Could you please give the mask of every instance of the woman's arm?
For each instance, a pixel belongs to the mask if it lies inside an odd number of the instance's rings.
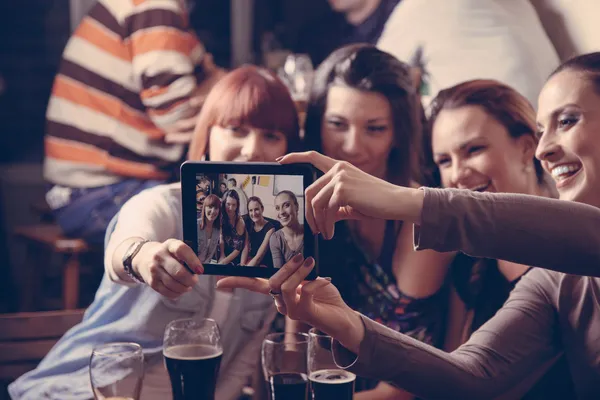
[[[394,331],[363,317],[364,337],[357,347],[356,338],[342,332],[337,337],[347,348],[358,348],[358,359],[338,344],[334,350],[337,362],[343,366],[350,364],[349,370],[363,376],[390,382],[420,397],[429,398],[446,398],[450,392],[456,398],[492,398],[506,392],[554,357],[560,352],[560,340],[556,334],[555,309],[549,301],[557,286],[557,276],[542,270],[534,270],[523,278],[511,294],[505,305],[495,316],[472,335],[469,341],[452,353],[446,353]]]
[[[414,234],[415,248],[420,249],[432,249],[438,251],[460,250],[472,256],[500,259],[524,265],[535,266],[567,273],[600,277],[600,210],[591,206],[578,203],[517,194],[492,194],[453,189],[423,189],[423,200],[420,224],[415,226]]]
[[[280,247],[280,244],[276,235],[272,234],[269,241],[270,245],[270,248],[273,260],[273,266],[278,269],[282,267],[285,262],[283,254]]]
[[[270,241],[271,235],[275,232],[275,228],[271,228],[266,234],[264,239],[256,254],[250,262],[249,265],[251,265],[255,266],[260,265],[260,263],[265,255],[269,246],[270,246]]]
[[[250,254],[250,246],[248,233],[246,232],[245,236],[245,240],[240,261],[241,265],[243,265],[254,266],[248,262],[249,252]]]

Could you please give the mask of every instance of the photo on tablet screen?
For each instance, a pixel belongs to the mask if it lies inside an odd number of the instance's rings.
[[[196,178],[197,248],[199,259],[205,264],[214,264],[271,268],[279,268],[295,255],[304,251],[304,193],[303,176],[295,175],[263,175],[231,174],[198,174]]]

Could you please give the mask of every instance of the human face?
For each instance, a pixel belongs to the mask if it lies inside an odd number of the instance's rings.
[[[216,126],[212,126],[209,139],[209,157],[211,161],[265,162],[271,162],[281,156],[285,155],[287,148],[287,140],[285,135],[281,132],[264,130],[244,125],[232,125],[224,127]]]
[[[221,192],[225,192],[227,189],[227,185],[225,183],[221,183],[220,186]]]
[[[204,207],[205,213],[207,220],[213,222],[218,218],[219,212],[219,208],[214,205],[209,205]]]
[[[334,86],[329,89],[326,105],[321,127],[322,135],[322,146],[324,154],[335,159],[347,161],[365,172],[383,179],[387,174],[387,164],[393,141],[393,125],[390,105],[386,97],[378,93],[362,91],[351,88]]]
[[[538,108],[538,129],[541,136],[536,155],[540,159],[545,170],[552,175],[561,199],[580,202],[600,207],[600,97],[595,91],[594,85],[579,72],[565,70],[551,77],[540,93]]]
[[[297,216],[298,210],[295,204],[290,196],[284,193],[279,195],[275,199],[275,209],[277,213],[277,218],[284,228],[289,225],[293,222],[297,221]]]
[[[227,214],[231,217],[235,216],[237,208],[238,208],[238,201],[235,199],[231,197],[227,197],[225,205],[226,205]]]
[[[207,197],[205,192],[199,191],[201,192],[197,192],[197,200],[196,198],[197,211],[202,211],[203,204],[206,197]]]
[[[455,109],[441,110],[434,124],[432,134],[432,148],[435,162],[439,169],[443,187],[458,188],[478,191],[524,193],[531,191],[531,182],[535,182],[535,171],[533,165],[533,156],[535,149],[535,139],[528,134],[516,139],[511,137],[504,125],[500,123],[479,106],[465,106]]]
[[[252,221],[256,223],[257,222],[262,221],[263,217],[263,210],[260,204],[256,201],[250,201],[249,204],[248,209],[249,215]]]

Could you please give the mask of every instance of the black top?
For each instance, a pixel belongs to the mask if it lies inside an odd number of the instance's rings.
[[[360,43],[376,44],[383,31],[386,22],[392,12],[400,0],[381,0],[381,2],[371,15],[358,25],[353,25],[348,22],[343,14],[332,12],[324,16],[312,23],[306,25],[299,36],[297,46],[294,51],[298,53],[305,53],[309,54],[315,67],[323,61],[330,53],[338,48],[349,44]]]
[[[270,222],[268,220],[261,230],[257,232],[254,227],[254,222],[250,219],[248,224],[246,225],[249,237],[250,245],[249,259],[253,258],[262,244],[264,240],[266,235],[268,231],[276,227]],[[273,267],[273,262],[271,253],[269,243],[267,243],[267,249],[265,254],[259,265],[260,266]]]

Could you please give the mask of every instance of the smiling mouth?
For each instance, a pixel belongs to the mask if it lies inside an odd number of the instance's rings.
[[[484,183],[468,188],[468,190],[479,192],[485,192],[491,185],[491,181],[487,181],[489,182]]]
[[[555,167],[551,169],[551,174],[553,178],[556,182],[558,184],[576,175],[580,172],[582,168],[581,164],[577,163],[571,163],[569,164],[563,164]]]

